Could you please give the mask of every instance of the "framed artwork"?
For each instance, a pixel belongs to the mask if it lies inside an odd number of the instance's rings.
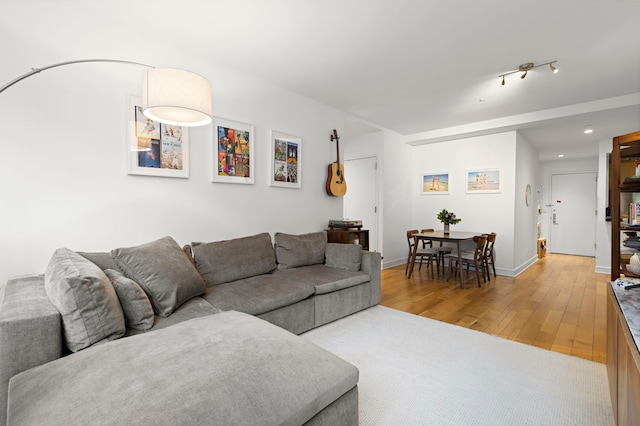
[[[270,182],[270,186],[275,186],[291,188],[301,188],[302,168],[301,155],[302,139],[303,138],[271,130]]]
[[[212,182],[219,182],[245,184],[254,184],[254,129],[253,125],[221,118],[214,118],[214,129],[215,139],[213,143],[212,166]]]
[[[500,169],[472,169],[466,171],[466,193],[497,193],[501,191],[501,178]]]
[[[449,173],[434,173],[430,172],[428,173],[422,173],[421,186],[421,193],[424,195],[445,194],[449,194]]]
[[[189,178],[189,148],[188,131],[186,127],[163,124],[147,118],[142,114],[141,97],[129,96],[128,103],[128,133],[127,144],[128,174],[139,175],[185,178]]]

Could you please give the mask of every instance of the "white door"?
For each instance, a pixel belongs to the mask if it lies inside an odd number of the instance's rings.
[[[343,217],[347,219],[356,220],[361,220],[363,224],[363,229],[369,230],[369,251],[378,251],[378,215],[377,198],[378,190],[377,161],[376,157],[367,157],[358,159],[348,160],[344,160],[344,172],[347,183],[347,191],[343,199]]]
[[[551,192],[550,225],[551,233],[548,248],[549,252],[574,255],[595,256],[596,201],[596,172],[583,173],[555,174],[551,175]]]

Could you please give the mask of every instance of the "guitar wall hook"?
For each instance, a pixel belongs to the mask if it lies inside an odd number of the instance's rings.
[[[336,162],[329,164],[326,183],[326,191],[328,195],[335,196],[344,196],[347,190],[346,181],[344,175],[344,170],[343,165],[340,164],[339,143],[339,138],[336,130],[333,128],[333,133],[330,137],[330,141],[336,141],[337,158]]]

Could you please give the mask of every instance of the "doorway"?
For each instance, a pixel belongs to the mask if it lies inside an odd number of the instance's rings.
[[[378,251],[378,187],[377,156],[346,160],[344,161],[345,177],[347,181],[347,192],[343,198],[343,216],[345,219],[358,220],[362,220],[363,228],[369,230],[369,251]]]
[[[563,254],[587,256],[595,256],[596,212],[597,208],[596,197],[597,189],[596,184],[597,176],[596,172],[551,174],[550,237],[548,244],[549,252]]]

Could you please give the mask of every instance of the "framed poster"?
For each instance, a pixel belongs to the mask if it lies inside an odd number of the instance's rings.
[[[221,118],[214,118],[214,131],[215,139],[213,143],[212,166],[212,182],[236,183],[241,184],[254,184],[254,171],[253,167],[254,159],[254,129],[253,125]]]
[[[421,186],[421,191],[422,195],[445,194],[449,194],[449,173],[445,172],[437,173],[430,172],[426,173],[422,173]]]
[[[163,124],[147,118],[143,115],[141,97],[129,96],[128,103],[128,127],[127,150],[128,174],[139,175],[185,178],[189,178],[189,147],[188,132],[187,127]]]
[[[466,171],[466,193],[497,193],[501,191],[501,178],[500,169],[472,169]]]
[[[270,186],[275,186],[291,188],[301,188],[302,166],[301,156],[302,138],[272,130],[271,131],[270,179]]]

